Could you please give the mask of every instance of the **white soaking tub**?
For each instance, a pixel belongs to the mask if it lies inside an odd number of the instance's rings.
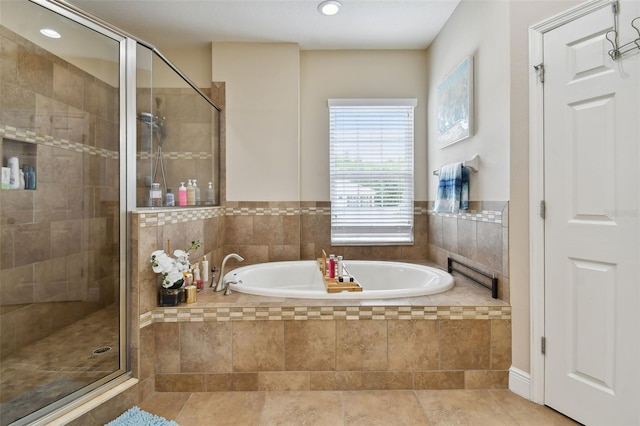
[[[427,266],[401,262],[348,260],[344,261],[345,268],[364,289],[360,292],[352,292],[328,293],[325,288],[317,261],[300,261],[271,262],[240,267],[226,274],[224,278],[232,290],[247,294],[285,298],[328,299],[379,299],[413,297],[439,293],[454,287],[453,277],[445,271]]]

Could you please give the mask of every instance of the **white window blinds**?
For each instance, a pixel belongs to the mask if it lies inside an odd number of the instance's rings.
[[[411,244],[413,240],[414,168],[414,108],[417,103],[416,99],[329,99],[330,130],[330,188],[331,210],[331,242],[335,245]]]

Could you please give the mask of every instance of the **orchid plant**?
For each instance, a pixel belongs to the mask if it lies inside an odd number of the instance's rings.
[[[180,289],[184,283],[184,273],[190,270],[189,256],[189,252],[193,250],[197,250],[201,244],[199,240],[197,241],[192,241],[190,247],[184,250],[177,249],[173,252],[174,258],[170,256],[163,250],[157,250],[151,253],[150,261],[154,272],[162,275],[162,287],[166,289]]]

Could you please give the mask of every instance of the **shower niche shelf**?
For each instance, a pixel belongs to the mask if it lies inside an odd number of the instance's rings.
[[[21,172],[24,165],[28,165],[32,166],[37,175],[38,171],[37,152],[37,144],[29,142],[19,141],[13,139],[3,138],[2,141],[2,167],[8,167],[9,158],[16,157],[19,159],[19,164]]]

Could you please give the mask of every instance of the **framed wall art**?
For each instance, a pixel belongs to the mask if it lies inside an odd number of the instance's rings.
[[[470,137],[473,133],[474,104],[473,95],[473,56],[468,56],[440,82],[437,88],[437,115],[438,147],[442,148]]]

